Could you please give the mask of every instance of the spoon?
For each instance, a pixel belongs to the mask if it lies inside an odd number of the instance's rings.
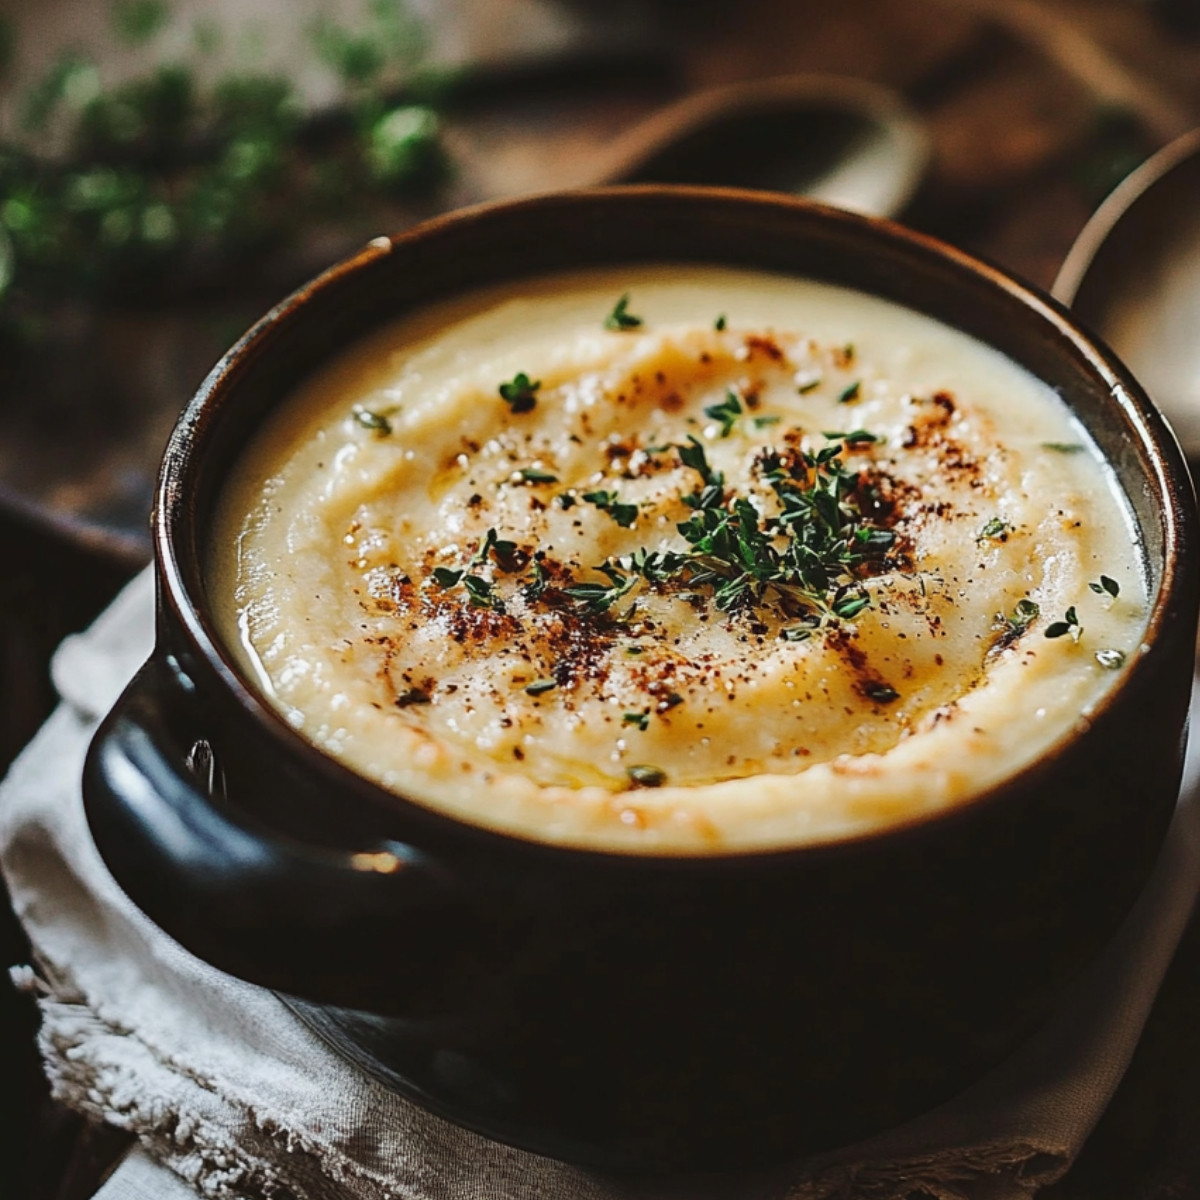
[[[714,184],[790,192],[874,216],[891,216],[901,211],[915,192],[929,158],[929,137],[922,123],[895,93],[884,87],[855,78],[814,74],[785,76],[718,87],[697,92],[665,107],[631,128],[588,162],[573,185],[640,182]]]
[[[1054,297],[1067,305],[1123,359],[1173,425],[1187,457],[1200,461],[1200,129],[1175,139],[1126,178],[1102,204],[1080,234],[1065,261],[1051,290]]]

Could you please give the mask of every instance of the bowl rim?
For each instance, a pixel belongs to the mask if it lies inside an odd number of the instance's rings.
[[[763,211],[804,213],[866,239],[884,238],[920,256],[932,257],[1003,292],[1064,341],[1106,388],[1139,440],[1148,469],[1142,483],[1154,489],[1162,528],[1162,579],[1150,605],[1140,651],[1089,709],[1087,726],[1094,725],[1164,661],[1160,646],[1175,608],[1194,613],[1198,586],[1195,499],[1184,458],[1169,426],[1115,354],[1081,328],[1061,303],[997,266],[931,236],[892,222],[782,194],[728,188],[647,184],[558,191],[489,202],[441,214],[397,233],[373,238],[360,251],[331,266],[280,301],[246,331],[215,364],[183,410],[170,437],[159,472],[152,520],[160,634],[155,653],[179,661],[162,639],[164,610],[169,610],[189,646],[262,734],[279,741],[341,795],[353,794],[378,809],[390,809],[416,822],[416,827],[488,847],[590,862],[647,863],[681,868],[830,852],[904,836],[967,817],[1004,800],[1018,782],[1034,784],[1078,737],[1078,723],[1066,725],[1037,758],[983,790],[943,808],[817,840],[711,851],[622,848],[540,840],[523,832],[476,824],[388,789],[326,753],[299,733],[260,693],[225,646],[204,594],[203,564],[188,480],[199,468],[207,428],[243,365],[271,349],[271,340],[308,302],[396,251],[472,223],[488,222],[495,214],[527,214],[531,220],[548,208],[658,200],[682,205],[716,203]],[[195,561],[183,561],[189,546]]]

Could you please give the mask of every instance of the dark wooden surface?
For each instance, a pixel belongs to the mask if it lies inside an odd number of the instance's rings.
[[[553,186],[654,105],[696,87],[779,73],[818,71],[866,77],[901,89],[930,125],[935,147],[929,175],[905,221],[985,256],[1045,288],[1097,200],[1139,159],[1200,120],[1200,5],[1165,0],[841,0],[741,0],[740,4],[664,3],[629,7],[646,32],[643,55],[624,70],[545,73],[520,85],[487,91],[448,115],[448,138],[459,163],[458,175],[434,207]],[[148,552],[144,521],[154,464],[171,418],[227,332],[254,313],[244,299],[204,313],[108,313],[92,335],[112,364],[131,364],[132,385],[121,395],[92,394],[88,410],[52,362],[34,382],[60,375],[55,411],[78,435],[67,444],[37,437],[49,391],[0,391],[0,680],[0,768],[26,743],[54,702],[46,665],[57,640],[89,622]],[[1099,1127],[1064,1180],[1044,1194],[1059,1200],[1174,1200],[1200,1195],[1200,968],[1200,924],[1193,921],[1163,989],[1132,1067]],[[68,1200],[89,1195],[124,1143],[123,1135],[91,1128],[50,1101],[36,1063],[32,1005],[0,978],[0,1113],[0,1189],[4,1200]],[[25,960],[23,937],[6,904],[0,903],[0,966]],[[586,23],[601,6],[575,0],[572,19]],[[417,214],[396,210],[391,223],[401,225]]]

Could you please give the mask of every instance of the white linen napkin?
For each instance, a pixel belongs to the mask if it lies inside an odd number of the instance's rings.
[[[107,873],[88,834],[78,790],[82,760],[95,723],[151,649],[154,593],[148,572],[134,581],[88,633],[67,639],[54,659],[54,680],[64,700],[0,786],[0,866],[34,948],[34,966],[15,964],[13,977],[37,994],[42,1013],[41,1050],[56,1097],[79,1111],[136,1133],[142,1146],[101,1190],[103,1200],[173,1200],[177,1197],[292,1197],[305,1200],[832,1200],[935,1197],[939,1200],[1020,1200],[1065,1172],[1118,1085],[1190,911],[1200,882],[1200,752],[1190,752],[1185,786],[1164,852],[1146,892],[1108,950],[1055,1018],[1021,1051],[954,1101],[885,1135],[834,1153],[760,1173],[652,1181],[607,1175],[498,1145],[432,1116],[362,1075],[301,1024],[274,994],[224,975],[188,954],[135,909]]]

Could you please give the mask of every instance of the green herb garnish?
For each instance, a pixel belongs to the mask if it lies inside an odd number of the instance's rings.
[[[705,415],[721,423],[721,437],[725,438],[729,436],[737,420],[744,412],[739,396],[731,389],[726,391],[726,397],[722,402],[704,408]]]
[[[639,511],[638,505],[634,503],[624,503],[620,501],[618,493],[610,490],[598,490],[582,494],[582,499],[587,502],[608,513],[617,524],[625,528],[631,528],[636,521]]]
[[[651,765],[642,764],[628,767],[626,773],[634,786],[644,788],[655,788],[663,786],[667,779],[666,773],[659,767]]]
[[[628,304],[630,300],[630,294],[625,292],[616,303],[613,309],[606,317],[604,323],[604,329],[612,331],[627,331],[635,329],[643,325],[643,319],[628,312]]]
[[[637,726],[640,731],[645,731],[649,725],[650,716],[649,712],[625,712],[623,715],[623,723]]]
[[[630,592],[638,580],[637,576],[625,573],[611,563],[604,563],[596,569],[608,578],[610,585],[588,582],[575,584],[564,589],[565,594],[585,609],[593,613],[605,613],[620,599]]]
[[[1009,624],[1017,628],[1019,632],[1024,632],[1029,626],[1040,614],[1039,606],[1029,598],[1024,598],[1016,603],[1012,614],[1009,619]]]
[[[555,689],[558,685],[556,680],[550,677],[542,677],[528,684],[524,689],[526,693],[532,696],[537,696]]]
[[[465,567],[457,570],[443,567],[434,567],[430,574],[435,583],[445,591],[462,584],[473,607],[487,608],[499,613],[506,611],[502,598],[496,593],[494,583],[472,573],[474,568],[483,564],[491,557],[501,569],[509,572],[519,569],[526,557],[520,550],[516,543],[499,537],[495,528],[491,527]]]
[[[822,436],[826,439],[831,441],[840,440],[845,442],[848,447],[859,445],[873,444],[880,441],[879,436],[862,429],[857,429],[850,432],[828,431],[823,432]]]
[[[1043,449],[1063,454],[1074,454],[1084,451],[1085,447],[1079,443],[1073,443],[1055,442],[1054,441],[1041,443]]]
[[[1091,591],[1097,594],[1106,594],[1115,599],[1119,596],[1120,590],[1120,586],[1118,582],[1111,578],[1102,574],[1098,582],[1090,581],[1088,585]]]
[[[718,332],[724,331],[727,327],[727,322],[725,314],[721,314],[714,320],[714,330]]]
[[[989,540],[1005,540],[1007,533],[1013,531],[1014,527],[1002,518],[994,517],[987,522],[976,536],[975,540],[977,544]]]
[[[393,427],[387,415],[356,405],[353,410],[353,418],[362,427],[372,431],[380,438],[390,436],[393,431]]]
[[[464,576],[465,571],[439,567],[434,567],[431,573],[433,579],[442,589],[449,589],[457,586]]]
[[[797,643],[811,639],[816,626],[808,624],[799,625],[780,628],[779,635],[782,640],[792,643]]]
[[[709,466],[703,445],[694,436],[689,434],[688,438],[689,444],[685,446],[679,445],[675,447],[682,464],[698,472],[706,486],[712,486],[719,487],[723,485],[723,475],[715,471]]]
[[[169,21],[169,11],[167,5],[160,0],[116,0],[113,9],[113,20],[115,29],[120,39],[130,45],[140,45],[152,39]]]
[[[1070,634],[1074,642],[1078,643],[1084,631],[1077,617],[1075,607],[1071,606],[1066,611],[1062,620],[1051,623],[1045,630],[1045,638],[1054,639]]]
[[[756,416],[752,418],[753,423],[756,429],[759,429],[779,423],[782,418],[778,415],[767,414]]]
[[[861,385],[861,381],[855,381],[849,385],[841,392],[837,398],[837,403],[842,404],[848,403],[858,399],[860,395]]]
[[[880,681],[866,681],[861,688],[864,695],[869,699],[878,704],[889,704],[899,698],[899,693],[890,685]]]
[[[552,473],[538,468],[522,468],[518,473],[522,481],[537,484],[548,484],[558,482],[558,477]]]
[[[1030,626],[1040,613],[1039,606],[1026,596],[1018,601],[1010,615],[1005,617],[1003,613],[996,614],[994,627],[999,628],[1001,632],[999,637],[991,649],[997,651],[1010,645],[1024,635]]]
[[[821,376],[817,376],[797,385],[797,390],[799,394],[804,395],[810,393],[819,387],[822,381]]]
[[[524,372],[518,372],[510,382],[499,384],[498,393],[515,415],[531,411],[536,406],[536,393],[541,387],[541,381],[534,381]]]
[[[495,593],[494,584],[478,576],[467,574],[462,579],[463,586],[467,592],[471,605],[475,607],[485,608],[502,613],[506,610],[501,598]]]

